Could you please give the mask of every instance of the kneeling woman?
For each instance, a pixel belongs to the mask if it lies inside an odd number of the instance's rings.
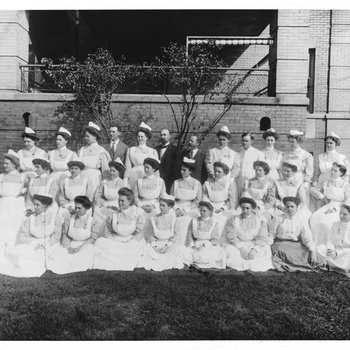
[[[51,253],[48,260],[48,269],[49,269],[56,273],[61,274],[80,271],[85,271],[92,268],[93,264],[93,256],[94,250],[93,245],[94,239],[91,231],[93,219],[92,215],[87,212],[91,208],[92,204],[88,197],[84,196],[78,196],[74,198],[75,208],[75,214],[66,219],[62,227],[61,243],[62,245],[54,248]]]
[[[116,270],[126,270],[131,271],[137,266],[144,249],[145,243],[143,238],[144,216],[141,209],[134,205],[135,199],[133,191],[125,187],[120,189],[118,193],[119,197],[119,209],[107,218],[104,236],[97,239],[95,243],[94,269]]]
[[[306,221],[301,216],[298,212],[298,206],[300,202],[299,198],[295,197],[286,197],[282,199],[285,206],[286,213],[273,219],[270,226],[270,234],[274,237],[274,242],[271,247],[273,258],[273,264],[278,271],[306,271],[311,269],[317,265],[317,259],[315,245],[313,241],[311,232]]]
[[[34,213],[25,218],[19,233],[19,244],[4,254],[4,261],[0,264],[2,273],[18,277],[37,277],[42,275],[45,271],[47,267],[47,259],[55,245],[59,244],[60,237],[55,228],[55,224],[56,216],[52,211],[48,209],[52,203],[52,198],[47,196],[39,195],[34,195],[33,199],[34,207]]]
[[[186,247],[184,250],[184,264],[191,265],[193,264],[201,268],[211,268],[226,269],[226,261],[225,250],[220,244],[220,235],[217,221],[213,216],[214,208],[211,203],[203,201],[199,202],[200,214],[199,219],[193,218],[190,225],[186,242]]]
[[[334,222],[329,233],[325,244],[322,244],[317,247],[317,252],[320,260],[326,262],[330,270],[338,272],[343,273],[349,274],[350,270],[350,205],[346,204],[343,204],[340,209],[340,221]]]
[[[156,173],[159,169],[160,165],[159,161],[153,158],[146,158],[144,161],[144,168],[145,176],[137,180],[137,181],[133,188],[133,191],[135,195],[135,201],[136,205],[142,208],[146,214],[152,215],[158,212],[159,214],[158,205],[158,201],[166,192],[164,180]]]
[[[227,262],[227,266],[235,269],[239,271],[247,270],[256,271],[266,271],[273,268],[271,260],[271,250],[268,241],[268,231],[265,221],[253,212],[256,208],[256,203],[252,198],[242,197],[239,201],[241,212],[242,213],[231,218],[227,226],[227,237],[228,245],[226,246]]]
[[[180,269],[183,267],[182,256],[181,251],[176,241],[176,216],[173,210],[171,210],[175,204],[175,197],[166,194],[159,200],[160,213],[150,219],[150,231],[148,239],[149,243],[146,245],[144,253],[140,261],[139,266],[149,270],[153,270],[158,271],[175,268]]]

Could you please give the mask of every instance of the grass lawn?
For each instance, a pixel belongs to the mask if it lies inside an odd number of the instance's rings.
[[[0,340],[42,339],[59,340],[151,340],[232,339],[350,339],[350,279],[341,275],[323,272],[317,273],[240,273],[231,271],[201,272],[186,270],[157,273],[138,270],[131,272],[110,272],[96,270],[60,276],[48,272],[40,278],[23,279],[0,275]]]

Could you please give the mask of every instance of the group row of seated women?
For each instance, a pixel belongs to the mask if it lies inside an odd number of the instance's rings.
[[[144,158],[133,177],[128,176],[126,166],[118,159],[111,161],[107,151],[96,143],[98,127],[90,122],[86,132],[87,145],[76,154],[65,147],[71,133],[62,127],[56,134],[57,150],[49,152],[49,156],[35,146],[17,153],[11,150],[5,156],[4,173],[0,175],[0,268],[2,273],[17,276],[39,276],[47,269],[61,273],[97,268],[102,269],[131,270],[137,267],[158,270],[181,267],[194,264],[201,267],[222,268],[230,267],[239,270],[264,271],[274,267],[280,270],[310,269],[328,264],[330,268],[343,271],[349,270],[347,226],[350,208],[347,204],[350,189],[346,178],[347,166],[346,157],[336,156],[337,161],[332,161],[328,176],[324,170],[322,183],[316,182],[309,188],[310,175],[305,175],[310,154],[298,147],[293,152],[281,155],[281,165],[263,160],[255,160],[251,165],[254,176],[243,181],[240,189],[237,177],[232,176],[232,159],[220,147],[211,159],[212,174],[203,185],[190,175],[196,167],[196,160],[184,157],[181,167],[181,178],[174,181],[169,196],[166,192],[164,182],[158,172],[160,163],[156,155]],[[241,158],[245,167],[252,158],[250,146],[244,147]],[[291,145],[300,144],[300,133],[292,130],[289,136]],[[26,127],[23,137],[25,143],[37,137],[34,131]],[[264,137],[278,139],[277,133],[271,129]],[[220,138],[229,138],[227,128],[218,132]],[[311,199],[320,208],[312,214]],[[245,144],[251,142],[251,135],[241,137]],[[333,134],[326,138],[327,145],[337,137]],[[214,161],[218,154],[224,154],[222,159]],[[102,178],[102,172],[108,170],[108,177]]]

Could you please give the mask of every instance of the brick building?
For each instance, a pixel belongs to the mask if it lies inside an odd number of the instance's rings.
[[[238,151],[241,132],[250,131],[255,134],[257,147],[263,146],[261,135],[264,128],[261,122],[264,117],[282,136],[278,148],[284,150],[287,146],[286,132],[293,128],[303,129],[306,133],[305,148],[315,154],[323,152],[323,138],[327,130],[336,132],[344,140],[339,150],[350,157],[350,11],[340,10],[278,10],[269,12],[268,23],[261,28],[255,27],[254,37],[259,38],[271,37],[273,45],[246,45],[240,50],[231,67],[250,69],[260,62],[260,66],[268,71],[268,86],[264,95],[247,97],[242,103],[233,107],[220,123],[228,125],[234,133],[233,146]],[[20,66],[32,63],[31,40],[30,29],[32,25],[28,11],[0,11],[0,140],[0,154],[4,153],[9,147],[17,150],[23,145],[20,135],[24,127],[22,115],[26,112],[31,113],[30,126],[43,136],[53,131],[52,116],[57,106],[66,98],[71,98],[70,94],[48,93],[32,93],[24,92]],[[113,100],[113,110],[120,115],[127,114],[132,117],[153,117],[153,131],[158,132],[162,127],[169,126],[171,112],[162,95],[130,94],[116,95]],[[204,121],[209,120],[223,106],[218,103],[210,103],[201,106],[199,112]],[[211,135],[202,146],[207,149],[215,140],[215,136]],[[90,37],[86,30],[84,36]],[[236,35],[234,32],[226,35]]]

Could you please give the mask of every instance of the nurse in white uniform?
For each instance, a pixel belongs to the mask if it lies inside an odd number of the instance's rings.
[[[85,136],[85,140],[87,145],[82,147],[79,151],[78,154],[79,159],[84,163],[85,167],[83,174],[85,176],[91,181],[93,193],[94,193],[100,182],[102,177],[102,173],[105,173],[108,169],[108,164],[111,159],[109,154],[103,147],[98,144],[98,142],[101,138],[100,131],[100,127],[94,123],[90,121],[86,129]]]
[[[281,178],[280,171],[281,164],[283,152],[278,150],[274,147],[276,142],[279,138],[279,134],[275,131],[276,130],[272,128],[263,133],[263,139],[265,140],[266,146],[263,150],[264,157],[264,161],[269,165],[270,169],[269,176],[275,181]]]
[[[75,213],[71,216],[67,217],[62,227],[61,241],[61,245],[57,246],[52,250],[48,259],[48,269],[49,269],[58,274],[70,273],[80,271],[85,271],[92,268],[93,262],[94,249],[93,244],[95,240],[91,230],[92,228],[93,218],[89,209],[93,206],[89,198],[85,196],[78,196],[74,198],[75,208]]]
[[[36,175],[34,166],[32,162],[33,158],[40,158],[47,159],[47,155],[45,151],[36,146],[36,144],[39,138],[33,129],[26,127],[22,135],[23,140],[24,144],[24,148],[18,151],[18,155],[20,160],[20,168],[28,178],[32,178]]]
[[[121,188],[119,191],[119,209],[107,218],[104,236],[97,239],[95,243],[94,266],[95,269],[113,270],[124,270],[131,271],[138,266],[142,254],[146,243],[143,237],[143,229],[145,220],[142,209],[134,205],[135,199],[133,191],[127,188]]]
[[[68,162],[73,161],[78,159],[76,153],[72,151],[67,148],[67,144],[71,138],[71,134],[66,128],[60,127],[56,134],[56,144],[57,148],[54,150],[48,152],[48,157],[52,171],[51,176],[57,180],[65,177],[70,175],[68,168]]]

